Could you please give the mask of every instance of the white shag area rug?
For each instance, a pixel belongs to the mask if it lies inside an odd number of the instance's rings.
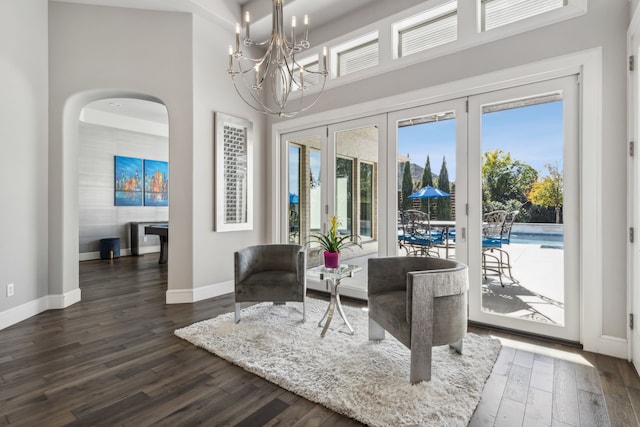
[[[268,302],[242,309],[242,321],[235,325],[232,312],[175,331],[176,335],[284,388],[307,399],[321,404],[332,410],[372,426],[466,426],[471,418],[501,346],[498,340],[470,333],[465,336],[463,355],[459,355],[447,346],[433,348],[432,380],[414,385],[409,384],[410,351],[388,333],[383,341],[368,341],[368,315],[364,309],[343,306],[347,318],[356,331],[353,336],[342,332],[346,329],[337,311],[324,338],[320,338],[318,323],[327,307],[328,301],[307,298],[307,322],[301,323],[302,303],[275,306]]]

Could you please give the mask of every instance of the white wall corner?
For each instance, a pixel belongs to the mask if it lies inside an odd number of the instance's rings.
[[[63,309],[69,306],[81,301],[81,290],[78,288],[63,294],[51,295],[48,296],[48,309]]]
[[[175,304],[192,303],[203,300],[216,297],[234,292],[234,281],[226,281],[191,289],[184,289],[168,290],[166,294],[166,304]]]

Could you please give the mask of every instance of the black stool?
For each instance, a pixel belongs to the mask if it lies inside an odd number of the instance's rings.
[[[101,259],[112,259],[120,257],[120,238],[114,237],[116,238],[108,238],[100,239],[100,255]]]

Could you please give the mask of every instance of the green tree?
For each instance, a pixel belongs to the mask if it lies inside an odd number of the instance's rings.
[[[533,185],[537,180],[538,174],[536,170],[530,166],[518,160],[512,160],[510,153],[505,153],[501,150],[492,150],[484,153],[483,158],[482,170],[483,202],[500,202],[505,204],[510,200],[517,200],[523,203],[527,201],[527,197]]]
[[[402,210],[412,209],[412,200],[407,197],[413,192],[413,183],[411,174],[411,170],[410,161],[405,161],[403,169],[401,192],[402,199],[401,204]]]
[[[428,155],[427,158],[421,179],[420,188],[422,188],[428,185],[433,187],[433,177],[431,169],[430,160]],[[429,205],[429,200],[425,199],[421,199],[421,209],[424,213],[429,211],[428,203]]]
[[[528,200],[535,205],[539,205],[548,208],[552,207],[555,208],[555,222],[559,225],[561,217],[560,212],[563,205],[563,179],[562,172],[558,169],[557,165],[547,164],[545,166],[549,173],[549,175],[534,183],[528,195]]]
[[[437,208],[436,210],[437,214],[436,218],[440,220],[452,220],[451,205],[451,201],[450,197],[446,197],[437,199]],[[447,167],[446,164],[446,160],[443,156],[443,160],[438,179],[438,184],[437,188],[449,194],[451,193]]]

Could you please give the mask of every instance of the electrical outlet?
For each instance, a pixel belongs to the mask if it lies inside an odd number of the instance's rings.
[[[13,283],[9,283],[8,285],[7,283],[6,293],[7,297],[10,297],[14,295],[14,285]]]

